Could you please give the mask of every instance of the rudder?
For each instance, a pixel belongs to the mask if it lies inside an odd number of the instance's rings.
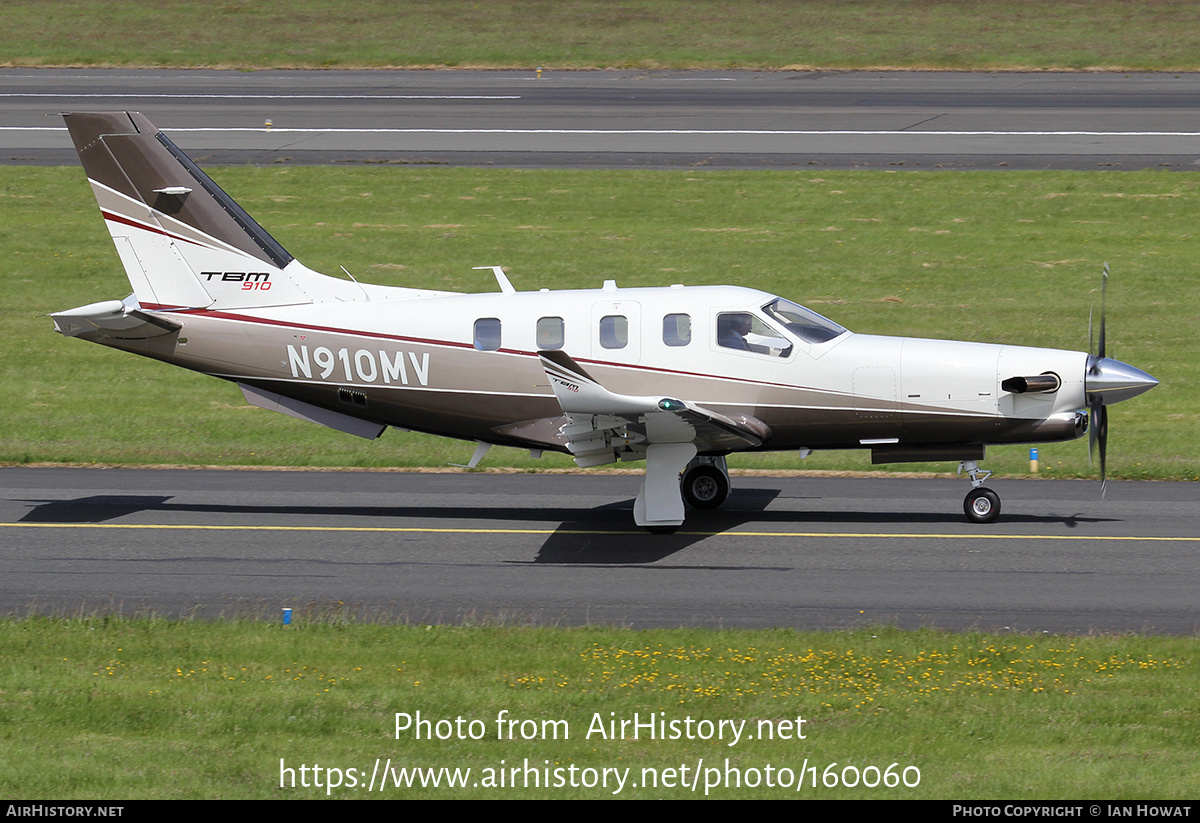
[[[67,113],[63,116],[139,303],[149,309],[196,308],[218,309],[364,299],[357,286],[308,270],[293,257],[147,118],[137,112]]]

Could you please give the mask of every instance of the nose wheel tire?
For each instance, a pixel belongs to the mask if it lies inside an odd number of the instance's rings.
[[[681,485],[682,494],[685,502],[689,507],[701,509],[714,509],[722,505],[729,493],[729,482],[724,473],[711,465],[700,465],[692,468],[685,473]]]
[[[964,511],[969,521],[976,523],[990,523],[996,521],[1001,511],[1000,497],[993,491],[984,487],[979,487],[971,490],[964,499]]]

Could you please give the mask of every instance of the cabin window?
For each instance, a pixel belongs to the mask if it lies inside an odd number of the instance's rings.
[[[501,344],[501,321],[497,318],[482,318],[475,321],[474,328],[474,347],[481,351],[494,351],[499,349]]]
[[[781,357],[786,357],[791,354],[793,344],[752,313],[746,312],[720,313],[717,318],[717,343],[723,348],[753,352]]]
[[[536,335],[536,345],[539,350],[552,350],[561,349],[564,344],[564,322],[562,317],[544,317],[537,320]]]
[[[674,347],[687,346],[691,341],[691,325],[690,314],[669,314],[663,317],[663,343],[668,346]]]
[[[612,315],[601,318],[599,328],[601,346],[608,349],[618,349],[626,347],[628,343],[628,321],[625,316],[617,315]]]

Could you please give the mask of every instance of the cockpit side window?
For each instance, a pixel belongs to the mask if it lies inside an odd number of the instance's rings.
[[[787,357],[792,353],[793,344],[751,312],[725,312],[717,316],[717,342],[720,347],[737,350],[748,351],[780,357]]]

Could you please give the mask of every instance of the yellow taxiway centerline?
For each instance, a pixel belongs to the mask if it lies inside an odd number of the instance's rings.
[[[371,527],[235,525],[138,524],[42,523],[0,523],[1,528],[91,529],[236,531],[412,533],[493,534],[540,534],[643,535],[660,538],[664,535],[654,535],[638,530],[523,529],[503,528]],[[1176,536],[1054,535],[1000,534],[812,532],[727,531],[677,531],[674,535],[699,537],[832,538],[999,540],[1119,541],[1132,542],[1199,542],[1200,537]]]

